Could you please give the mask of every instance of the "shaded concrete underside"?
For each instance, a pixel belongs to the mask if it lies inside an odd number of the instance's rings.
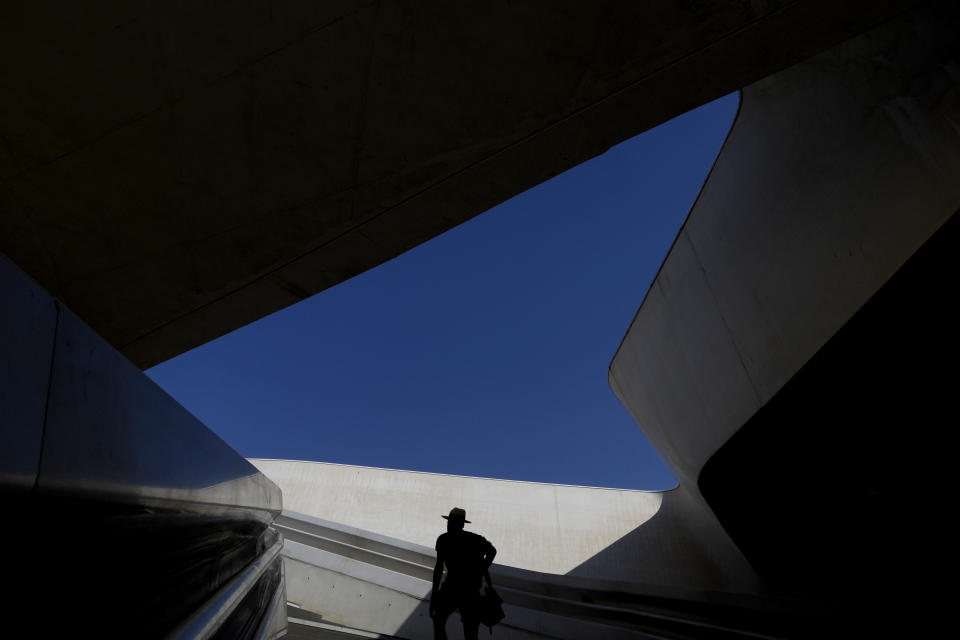
[[[151,366],[362,272],[660,122],[792,64],[897,13],[907,2],[736,2],[570,3],[310,2],[293,0],[270,4],[237,2],[228,13],[192,3],[3,3],[0,18],[0,252],[5,253],[141,368]]]

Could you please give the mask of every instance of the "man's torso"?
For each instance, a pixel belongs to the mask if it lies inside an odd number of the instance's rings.
[[[456,588],[479,589],[486,568],[484,558],[491,546],[489,542],[480,535],[465,531],[443,533],[437,540],[436,547],[439,556],[443,558],[447,573],[444,583],[444,588]]]

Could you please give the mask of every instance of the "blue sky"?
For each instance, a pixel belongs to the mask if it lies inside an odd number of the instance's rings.
[[[734,94],[699,108],[621,144],[370,271],[148,370],[147,374],[244,456],[309,460],[519,480],[651,490],[673,487],[675,480],[606,384],[608,364],[699,190],[733,120],[739,99]]]

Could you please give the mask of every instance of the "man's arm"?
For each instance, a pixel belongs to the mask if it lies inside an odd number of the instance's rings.
[[[433,573],[432,589],[429,608],[429,614],[431,618],[433,618],[436,610],[436,597],[439,591],[441,578],[443,573],[444,559],[442,554],[438,551],[437,556],[437,561]]]
[[[484,568],[488,569],[491,564],[492,564],[497,552],[494,546],[486,540],[486,548],[484,554]]]
[[[485,544],[483,560],[484,566],[483,576],[488,586],[492,587],[491,579],[489,573],[489,567],[492,563],[496,555],[496,550],[494,546],[485,539],[484,540]]]

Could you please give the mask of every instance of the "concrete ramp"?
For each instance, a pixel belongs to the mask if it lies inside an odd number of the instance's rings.
[[[397,637],[362,630],[326,622],[313,614],[291,607],[288,628],[288,632],[286,636],[288,640],[343,640],[372,638],[383,640],[389,640]]]
[[[702,592],[619,581],[576,578],[494,565],[490,575],[503,600],[507,618],[493,630],[498,638],[555,638],[569,640],[584,638],[647,639],[652,638],[770,638],[809,637],[823,612],[804,602],[716,592]],[[284,554],[290,638],[394,637],[412,640],[434,636],[428,614],[430,583],[435,557],[432,549],[286,510],[276,522],[285,539]],[[463,637],[457,614],[448,619],[447,630],[451,638]]]

